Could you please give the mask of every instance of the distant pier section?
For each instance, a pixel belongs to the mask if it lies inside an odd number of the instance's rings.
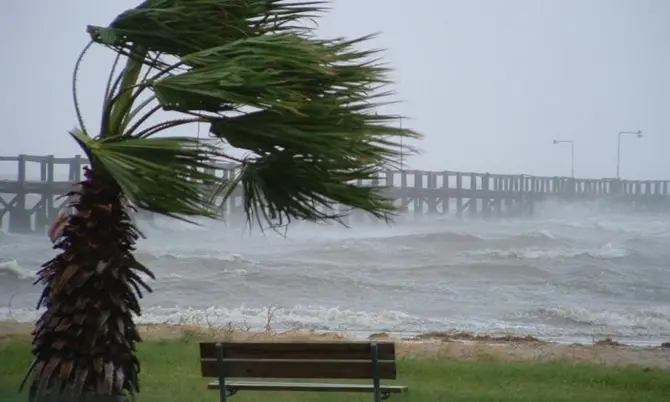
[[[358,182],[358,186],[382,185],[389,196],[393,198],[405,213],[419,215],[454,215],[459,217],[486,218],[521,216],[532,216],[538,205],[547,200],[571,202],[597,201],[605,208],[620,208],[651,212],[670,212],[670,181],[633,181],[617,179],[582,179],[566,177],[545,177],[450,171],[430,171],[404,170],[400,171],[380,171],[377,179]],[[73,189],[73,184],[82,179],[83,168],[89,161],[81,156],[70,158],[59,158],[52,155],[44,156],[20,155],[16,156],[0,156],[0,173],[5,174],[0,180],[0,227],[19,233],[42,231],[54,220],[64,201],[58,198]],[[224,218],[243,215],[242,193],[240,188],[230,199],[220,205],[220,212]],[[223,164],[214,169],[222,179],[233,177],[239,167]],[[355,210],[350,219],[370,219]],[[11,170],[16,171],[15,178],[11,177]],[[10,172],[9,178],[5,172]]]

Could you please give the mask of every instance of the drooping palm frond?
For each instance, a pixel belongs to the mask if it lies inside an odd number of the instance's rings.
[[[211,171],[215,166],[212,156],[216,154],[216,149],[191,137],[146,138],[142,139],[114,136],[98,139],[92,139],[73,131],[72,135],[86,152],[93,165],[97,166],[111,177],[119,187],[124,197],[135,206],[143,209],[179,219],[192,216],[216,217],[215,208],[207,192],[221,181]]]

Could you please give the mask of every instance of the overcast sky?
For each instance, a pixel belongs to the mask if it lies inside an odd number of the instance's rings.
[[[395,70],[397,97],[403,101],[387,110],[412,117],[404,123],[424,133],[423,154],[410,161],[412,168],[431,170],[451,170],[548,175],[568,175],[571,169],[569,145],[552,145],[552,139],[575,140],[577,177],[614,177],[616,168],[617,132],[627,130],[643,130],[644,138],[623,137],[621,170],[623,178],[670,179],[670,78],[670,0],[333,0],[333,10],[319,22],[324,36],[358,36],[377,31],[381,36],[371,45],[386,48],[385,56]],[[0,68],[0,117],[0,155],[33,154],[74,155],[79,150],[66,132],[75,125],[70,86],[72,69],[77,55],[88,40],[86,24],[106,25],[119,13],[138,4],[138,0],[93,1],[89,0],[4,0],[0,20],[3,62]],[[105,78],[111,62],[110,51],[99,48],[86,58],[79,84],[83,109],[91,127],[97,120]],[[0,163],[0,171],[11,168]]]

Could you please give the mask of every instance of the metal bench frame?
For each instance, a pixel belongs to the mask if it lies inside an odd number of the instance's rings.
[[[270,390],[328,392],[370,392],[370,386],[362,384],[323,383],[303,382],[288,382],[272,381],[266,382],[246,381],[226,381],[226,360],[257,361],[262,361],[266,359],[257,359],[255,355],[253,359],[225,359],[225,346],[220,342],[215,343],[216,371],[218,380],[207,385],[209,389],[219,389],[220,402],[226,402],[228,398],[234,396],[241,390],[247,390],[266,391]],[[363,344],[370,347],[370,359],[360,360],[317,360],[302,358],[292,358],[288,360],[267,358],[267,361],[279,362],[284,361],[300,363],[313,361],[323,365],[349,363],[357,364],[364,363],[371,363],[372,371],[369,376],[372,381],[372,391],[375,402],[379,402],[388,399],[392,393],[399,393],[408,391],[407,386],[381,386],[380,356],[378,343],[372,342]],[[395,352],[393,352],[393,360],[385,360],[385,365],[393,365],[392,377],[386,372],[386,378],[395,378]],[[203,364],[203,377],[207,374],[204,365],[206,360],[211,359],[203,355],[201,343],[201,364]],[[328,378],[323,376],[305,377],[305,379]],[[369,378],[366,376],[355,376],[349,378]],[[207,373],[211,376],[213,370],[208,368]],[[283,378],[281,377],[267,376],[266,378]],[[301,345],[292,341],[291,345]],[[362,342],[354,342],[359,346]],[[351,343],[341,343],[350,346]],[[209,351],[211,357],[211,345]],[[244,377],[243,374],[236,377]],[[228,342],[232,344],[237,342]],[[313,345],[316,343],[307,343]]]

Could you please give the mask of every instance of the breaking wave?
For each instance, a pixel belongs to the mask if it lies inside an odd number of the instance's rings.
[[[599,248],[588,248],[584,249],[576,248],[563,248],[543,249],[537,248],[515,249],[488,249],[469,251],[465,253],[470,256],[483,256],[495,258],[518,259],[565,259],[580,258],[584,257],[598,259],[621,259],[632,255],[632,251],[625,248],[614,247],[610,242]]]
[[[664,307],[641,309],[618,309],[614,310],[602,308],[542,308],[526,314],[529,316],[559,327],[569,326],[578,327],[593,333],[620,336],[647,336],[652,335],[660,339],[670,336],[670,307]]]
[[[0,278],[4,277],[8,277],[12,279],[17,279],[21,281],[33,281],[36,276],[36,272],[30,271],[20,266],[16,260],[12,259],[4,258],[0,258]]]

